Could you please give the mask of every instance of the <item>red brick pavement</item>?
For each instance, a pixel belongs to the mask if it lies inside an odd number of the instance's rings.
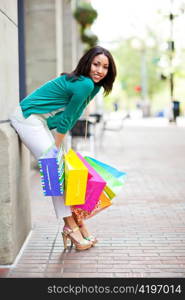
[[[153,124],[147,120],[143,120],[135,124],[131,121],[127,121],[122,131],[118,132],[105,131],[101,147],[97,146],[97,158],[113,165],[128,173],[126,183],[120,195],[114,200],[114,204],[108,209],[91,219],[87,221],[90,229],[98,237],[99,243],[91,249],[81,252],[71,249],[64,251],[60,232],[64,222],[57,223],[50,198],[42,196],[39,173],[32,173],[31,179],[32,187],[32,213],[33,227],[30,235],[14,265],[9,268],[0,270],[1,277],[13,278],[17,277],[22,278],[34,277],[39,278],[48,277],[53,278],[62,277],[66,278],[107,277],[153,277],[160,278],[165,277],[185,278],[185,162],[184,158],[185,148],[185,141],[184,137],[185,129],[171,125],[164,126],[157,121]]]

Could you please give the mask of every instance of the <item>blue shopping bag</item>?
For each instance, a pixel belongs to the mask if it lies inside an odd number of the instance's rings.
[[[44,196],[60,196],[64,194],[64,155],[62,147],[61,147],[59,151],[57,151],[55,146],[52,146],[46,150],[38,160],[38,163],[40,172],[42,188]]]

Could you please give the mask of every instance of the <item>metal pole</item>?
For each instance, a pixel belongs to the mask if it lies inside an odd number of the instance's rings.
[[[142,89],[141,91],[142,99],[143,101],[147,100],[147,74],[146,57],[146,49],[143,47],[141,50],[141,85]]]
[[[174,78],[173,67],[172,63],[174,54],[175,46],[174,47],[173,33],[174,21],[173,23],[174,18],[173,11],[173,0],[171,0],[171,11],[169,16],[170,24],[170,34],[169,51],[170,68],[170,79],[169,77],[170,85],[170,98],[172,102],[174,99]]]
[[[25,47],[24,28],[24,0],[18,0],[18,34],[19,52],[19,96],[20,102],[26,95],[26,80],[25,61]]]

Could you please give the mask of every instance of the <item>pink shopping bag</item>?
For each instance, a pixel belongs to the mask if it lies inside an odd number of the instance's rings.
[[[81,155],[79,152],[76,153],[81,160],[87,168],[89,174],[86,189],[85,203],[81,205],[76,205],[73,207],[77,208],[80,208],[88,212],[91,212],[94,208],[95,207],[104,188],[106,184],[106,182],[90,165]]]

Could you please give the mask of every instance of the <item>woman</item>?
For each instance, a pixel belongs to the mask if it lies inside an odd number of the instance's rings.
[[[80,60],[75,70],[70,73],[63,73],[58,77],[46,83],[34,91],[21,101],[20,104],[10,119],[12,125],[19,135],[22,141],[28,148],[37,160],[47,148],[53,145],[53,151],[57,152],[64,140],[66,133],[71,130],[87,105],[99,91],[102,86],[104,89],[104,94],[107,95],[111,92],[116,75],[116,67],[112,56],[109,51],[99,46],[96,46],[87,51]],[[79,224],[76,219],[69,206],[64,206],[64,200],[62,196],[53,196],[52,198],[57,218],[63,217],[64,223],[63,234],[64,247],[66,248],[68,238],[74,243],[77,250],[84,250],[89,248],[98,241],[88,231],[84,223]],[[55,135],[51,134],[51,129],[55,129]]]

